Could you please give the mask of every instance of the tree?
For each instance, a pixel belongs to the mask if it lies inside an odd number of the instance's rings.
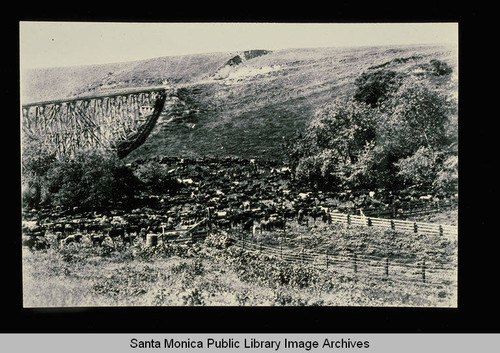
[[[374,71],[368,71],[361,74],[354,82],[357,88],[354,95],[354,99],[359,102],[365,103],[374,108],[385,100],[398,88],[405,76],[404,74],[389,70],[381,69]]]
[[[373,143],[375,136],[375,117],[371,108],[365,104],[353,100],[341,101],[337,100],[330,104],[324,106],[318,110],[307,129],[304,138],[297,144],[302,152],[296,164],[296,175],[298,179],[310,181],[319,186],[332,189],[351,186],[351,185],[360,186],[371,182],[370,170],[371,170]]]
[[[377,133],[378,145],[383,146],[384,153],[392,155],[397,159],[409,157],[421,147],[442,149],[448,142],[445,126],[448,121],[451,108],[447,97],[430,88],[425,82],[412,79],[406,81],[393,95],[382,104],[380,109],[381,113],[380,123],[377,127]]]
[[[441,193],[446,194],[456,193],[458,189],[458,155],[452,154],[445,157],[443,161],[442,166],[438,171],[436,177],[433,182],[433,189],[437,192]]]
[[[443,157],[443,153],[432,149],[432,148],[422,146],[413,154],[405,158],[402,158],[395,163],[398,173],[397,171],[398,176],[402,178],[406,184],[406,186],[410,186],[424,191],[432,189],[433,182],[436,178],[440,170],[442,170]]]
[[[43,189],[43,203],[48,206],[61,206],[65,208],[78,207],[86,208],[115,207],[127,206],[141,188],[140,183],[130,170],[115,155],[93,151],[79,152],[73,157],[63,157],[55,162],[44,178]]]
[[[312,182],[316,185],[331,189],[387,188],[396,191],[409,186],[416,186],[422,189],[451,190],[456,183],[456,177],[454,159],[456,155],[456,125],[452,116],[456,113],[456,106],[444,95],[440,93],[424,81],[408,76],[405,80],[385,91],[382,101],[378,100],[376,106],[355,100],[337,100],[320,108],[315,114],[304,135],[296,144],[292,154],[295,159],[295,175],[298,179]]]
[[[46,175],[56,160],[55,153],[48,152],[40,148],[33,144],[26,143],[23,147],[22,154],[22,197],[23,207],[28,208],[35,209],[39,208],[42,201],[42,197],[43,181]]]
[[[139,180],[141,180],[150,191],[155,194],[168,194],[176,192],[181,186],[179,182],[169,174],[166,166],[154,161],[150,161],[140,165],[135,171],[133,175],[136,175]]]

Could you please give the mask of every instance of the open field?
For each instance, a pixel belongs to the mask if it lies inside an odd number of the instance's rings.
[[[28,307],[133,306],[167,306],[198,305],[233,306],[316,305],[339,306],[425,306],[452,307],[456,305],[456,259],[457,242],[437,237],[376,230],[364,227],[348,227],[320,224],[307,228],[292,222],[283,232],[264,232],[254,237],[246,235],[246,245],[236,244],[228,247],[228,238],[242,238],[242,232],[214,231],[204,242],[191,244],[161,243],[155,247],[146,247],[143,240],[137,238],[133,245],[107,244],[96,246],[84,237],[81,243],[31,252],[26,248],[23,253],[24,305]],[[329,265],[325,267],[324,256],[320,259],[323,263],[301,261],[301,249],[307,249],[309,258],[313,251],[319,254],[329,253]],[[390,275],[386,275],[383,266],[375,266],[366,259],[390,259]],[[411,265],[426,260],[427,272],[426,281],[422,280],[420,267]],[[276,253],[267,253],[269,248],[279,249],[277,244],[281,244],[285,260]],[[449,268],[444,277],[436,270],[432,270],[437,264],[439,268]],[[356,266],[348,255],[358,253]],[[293,261],[292,253],[298,254]],[[404,273],[398,272],[403,265]]]

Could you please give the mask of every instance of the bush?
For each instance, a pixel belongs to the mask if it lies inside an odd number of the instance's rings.
[[[297,149],[302,148],[302,154],[295,154],[293,158],[299,158],[295,164],[295,175],[299,180],[311,182],[318,187],[331,190],[354,187],[369,187],[374,179],[371,173],[374,161],[373,156],[376,120],[376,116],[371,108],[365,104],[350,100],[344,101],[337,100],[332,103],[324,106],[317,111],[306,132],[306,136],[299,142]],[[309,146],[304,148],[304,144]]]
[[[458,155],[450,155],[444,160],[442,164],[442,168],[437,171],[436,177],[433,181],[433,189],[441,193],[448,194],[455,193],[458,189]]]
[[[205,238],[204,243],[206,246],[213,247],[217,249],[226,249],[232,244],[232,240],[227,234],[219,233],[211,233]]]
[[[140,188],[140,184],[131,171],[115,156],[107,153],[94,151],[79,152],[73,157],[62,157],[58,160],[47,158],[50,163],[46,162],[44,168],[40,168],[40,163],[35,158],[30,161],[26,161],[23,176],[30,180],[34,179],[29,175],[35,175],[37,183],[26,191],[25,195],[28,201],[35,199],[32,203],[33,205],[50,207],[59,206],[66,208],[78,207],[84,209],[94,209],[104,207],[126,207],[134,200],[135,195]],[[33,187],[39,193],[33,195]]]
[[[51,168],[56,161],[56,157],[54,153],[49,153],[39,148],[37,148],[29,144],[23,147],[22,156],[22,200],[24,208],[34,209],[38,209],[42,203],[43,197],[42,193],[44,179]]]
[[[456,166],[450,156],[457,155],[453,147],[456,143],[456,125],[452,117],[455,113],[455,107],[451,99],[433,88],[428,82],[412,77],[403,78],[393,73],[382,70],[364,74],[357,80],[358,90],[354,100],[335,101],[320,108],[315,114],[304,135],[289,150],[295,177],[299,180],[319,188],[334,191],[345,189],[369,189],[378,188],[396,191],[411,185],[442,190],[451,190],[456,184]]]
[[[403,74],[388,70],[380,69],[382,70],[364,72],[356,79],[355,84],[357,87],[354,97],[356,101],[368,104],[372,107],[375,107],[383,101],[387,99],[388,96],[398,88],[405,76]]]
[[[166,166],[155,161],[149,161],[143,164],[142,164],[134,171],[134,175],[143,182],[146,187],[154,194],[171,194],[176,192],[181,186],[181,185],[176,179],[171,177]]]
[[[420,147],[414,154],[406,158],[402,158],[397,162],[395,164],[398,170],[398,176],[402,177],[408,186],[416,187],[417,190],[427,191],[433,188],[434,181],[436,181],[439,175],[443,175],[443,161],[444,157],[443,153],[426,147]]]
[[[436,76],[445,76],[451,74],[453,70],[448,64],[442,61],[434,59],[432,59],[428,64],[424,64],[420,66],[430,74]]]

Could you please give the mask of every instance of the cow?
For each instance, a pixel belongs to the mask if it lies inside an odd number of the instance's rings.
[[[103,242],[106,237],[104,234],[92,234],[91,236],[91,240],[93,245],[102,245]]]
[[[66,237],[60,241],[60,245],[63,246],[72,243],[78,243],[80,242],[82,238],[82,234],[78,233],[76,233]]]
[[[268,227],[269,230],[281,229],[284,230],[285,228],[285,220],[281,218],[278,218],[270,217]]]
[[[44,237],[33,236],[29,236],[23,235],[22,238],[22,245],[27,247],[31,250],[38,250],[47,248],[49,245],[47,241]]]
[[[129,242],[131,243],[131,238],[129,237],[125,237],[125,231],[124,227],[111,227],[113,228],[109,229],[107,235],[113,242],[114,243],[116,238],[118,238],[122,243]]]
[[[262,233],[262,223],[263,222],[259,223],[254,222],[252,230],[252,233],[254,237],[258,234],[257,233],[258,231],[261,235]]]
[[[253,218],[251,218],[244,221],[242,226],[244,231],[249,232],[250,232],[253,226],[254,222]]]

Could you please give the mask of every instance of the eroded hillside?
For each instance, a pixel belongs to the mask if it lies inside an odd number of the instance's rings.
[[[129,155],[128,159],[148,158],[154,156],[183,156],[187,157],[220,156],[278,159],[282,157],[282,143],[304,129],[317,108],[337,98],[352,97],[355,89],[354,81],[365,71],[383,68],[419,75],[431,60],[441,60],[453,68],[452,74],[445,77],[429,78],[435,86],[456,97],[457,93],[457,54],[455,48],[440,46],[401,46],[391,47],[292,49],[275,51],[257,50],[238,53],[218,53],[158,58],[136,62],[31,71],[23,75],[22,102],[69,97],[118,89],[164,85],[177,88],[178,92],[176,100],[167,102],[164,112],[156,127],[143,145]]]

